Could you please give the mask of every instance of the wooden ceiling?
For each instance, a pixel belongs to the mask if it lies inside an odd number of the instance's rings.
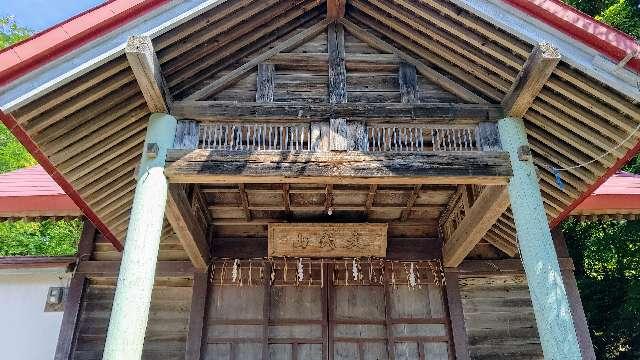
[[[140,157],[149,111],[124,54],[27,104],[11,113],[39,147],[120,241],[124,240],[135,186],[134,171]],[[548,218],[553,220],[638,142],[639,132],[620,147],[615,146],[631,134],[640,123],[640,107],[621,94],[561,62],[524,117],[535,162],[539,169],[540,182]],[[350,0],[347,5],[345,18],[437,70],[491,103],[501,103],[534,47],[445,0],[414,1]],[[326,14],[324,0],[230,0],[156,37],[153,42],[173,99],[184,99],[244,62],[307,27],[322,20]],[[514,241],[515,231],[511,214],[508,209],[487,235]],[[562,172],[564,187],[559,189],[550,167],[569,167],[598,157],[589,165]],[[611,154],[599,157],[609,150]]]

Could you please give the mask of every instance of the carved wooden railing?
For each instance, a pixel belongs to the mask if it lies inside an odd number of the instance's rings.
[[[441,218],[440,228],[441,228],[443,238],[445,241],[449,239],[456,230],[471,208],[476,200],[485,188],[481,185],[460,185],[457,192],[452,196],[446,209]]]
[[[267,150],[300,152],[333,150],[332,136],[341,137],[347,150],[356,150],[366,152],[472,152],[498,150],[495,145],[487,146],[488,131],[477,124],[449,126],[426,124],[402,123],[377,123],[347,122],[341,134],[335,135],[337,131],[326,122],[276,123],[219,122],[213,123],[205,122],[199,124],[197,148],[208,150],[243,151],[254,151]]]

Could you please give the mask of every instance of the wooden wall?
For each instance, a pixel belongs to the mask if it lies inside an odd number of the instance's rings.
[[[538,334],[526,278],[522,275],[496,275],[483,277],[465,277],[460,279],[460,289],[468,339],[471,359],[484,360],[504,359],[523,360],[543,359],[542,350]]]
[[[143,359],[178,360],[184,359],[192,292],[191,280],[181,279],[157,279],[153,292],[148,324],[143,351]],[[77,325],[77,332],[72,359],[79,360],[98,360],[102,358],[115,290],[115,279],[95,280],[90,281],[85,291],[80,308],[80,314]]]

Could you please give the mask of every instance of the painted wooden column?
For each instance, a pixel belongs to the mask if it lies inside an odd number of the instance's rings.
[[[580,359],[581,355],[571,314],[569,303],[564,285],[556,252],[550,231],[536,174],[536,169],[532,161],[529,149],[523,120],[519,118],[506,118],[499,121],[498,126],[503,149],[509,153],[513,170],[513,176],[509,185],[509,195],[515,222],[522,260],[529,287],[536,320],[545,359]]]
[[[137,360],[141,358],[155,276],[156,264],[167,197],[168,183],[164,173],[166,153],[173,143],[177,124],[176,119],[166,114],[155,113],[150,116],[141,163],[126,238],[125,247],[121,263],[103,357],[104,360]]]

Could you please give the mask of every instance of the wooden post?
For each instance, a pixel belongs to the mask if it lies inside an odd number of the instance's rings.
[[[176,119],[169,115],[156,113],[150,116],[140,168],[127,233],[124,251],[116,288],[103,356],[103,360],[114,360],[141,359],[155,274],[158,252],[162,229],[167,198],[168,184],[164,171],[166,152],[173,143],[176,127]],[[148,149],[155,149],[155,153],[150,153]]]
[[[522,260],[531,294],[531,298],[544,355],[547,359],[580,359],[581,355],[574,325],[572,320],[569,302],[563,282],[559,264],[544,208],[536,173],[536,169],[531,158],[523,120],[518,118],[506,118],[499,121],[498,128],[503,149],[509,153],[513,172],[513,176],[509,185],[509,195],[519,242]]]
[[[462,303],[459,285],[459,276],[458,269],[451,269],[451,271],[447,268],[445,271],[445,285],[446,295],[451,323],[451,330],[455,352],[455,359],[460,360],[469,360],[470,358],[469,348]]]
[[[189,323],[189,327],[186,347],[185,360],[199,360],[201,356],[203,341],[203,336],[206,322],[207,300],[208,295],[209,273],[206,271],[196,271],[194,274],[193,287]]]

